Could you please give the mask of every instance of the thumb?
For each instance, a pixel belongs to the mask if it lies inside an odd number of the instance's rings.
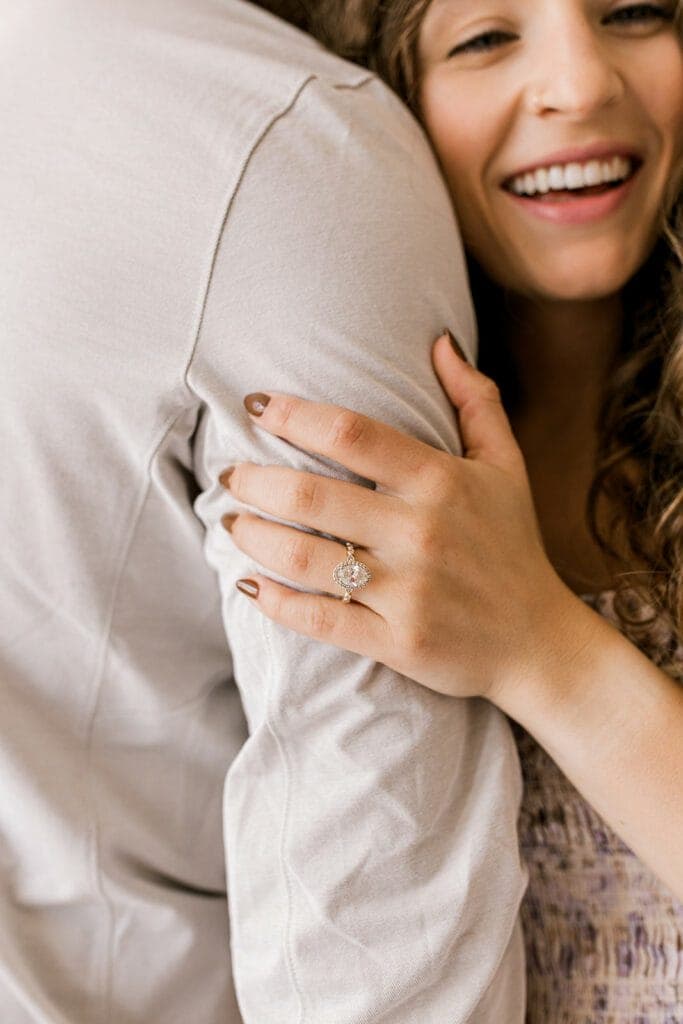
[[[517,469],[523,460],[508,418],[502,404],[499,389],[493,380],[482,373],[467,361],[462,349],[446,328],[444,333],[435,343],[432,352],[433,365],[443,389],[456,408],[465,456],[471,459],[487,462],[503,469]]]

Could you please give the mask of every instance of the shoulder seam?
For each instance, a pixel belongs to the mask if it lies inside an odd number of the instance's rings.
[[[371,82],[378,80],[378,76],[374,73],[370,72],[365,77],[358,81],[351,83],[334,83],[333,88],[337,90],[355,90]]]
[[[247,153],[235,184],[231,186],[230,194],[225,198],[224,211],[211,252],[208,271],[199,308],[196,326],[193,333],[194,337],[183,375],[183,382],[187,390],[194,395],[194,392],[189,382],[189,377],[198,346],[219,249],[232,206],[237,196],[249,165],[255,153],[267,137],[274,125],[290,112],[309,83],[318,79],[319,75],[311,74],[298,84],[293,95],[284,107],[268,119]]]

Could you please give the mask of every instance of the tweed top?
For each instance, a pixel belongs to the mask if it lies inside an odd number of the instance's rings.
[[[511,722],[521,758],[525,786],[519,821],[522,854],[529,871],[529,883],[521,908],[527,959],[527,1024],[683,1024],[683,903],[649,870],[586,801],[537,742],[517,722]],[[661,663],[665,652],[672,649],[673,637],[655,624],[640,647],[656,663]],[[616,625],[613,590],[582,598]],[[683,669],[683,646],[675,650]]]

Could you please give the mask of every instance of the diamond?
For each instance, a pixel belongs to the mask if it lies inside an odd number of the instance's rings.
[[[339,564],[334,570],[334,580],[343,588],[348,590],[353,589],[359,589],[367,585],[371,578],[371,574],[367,566],[355,559],[348,559],[344,562]]]

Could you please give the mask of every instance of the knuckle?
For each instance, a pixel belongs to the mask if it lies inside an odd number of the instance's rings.
[[[313,479],[307,477],[296,481],[290,488],[288,504],[296,515],[305,515],[319,512],[323,506],[319,484]]]
[[[291,537],[286,545],[285,554],[285,563],[292,572],[296,574],[307,574],[311,566],[311,559],[310,544],[308,538],[304,535]]]
[[[483,377],[479,389],[481,399],[487,402],[500,403],[501,399],[501,393],[499,388],[495,381],[488,377]]]
[[[432,491],[436,491],[449,493],[452,486],[456,463],[454,463],[453,457],[445,453],[440,452],[436,452],[433,458],[430,458],[429,464],[424,467],[424,471],[420,474],[423,479],[428,480]]]
[[[265,592],[261,591],[261,603],[264,608],[273,619],[281,623],[286,624],[291,621],[292,617],[290,613],[290,603],[286,594],[280,593],[275,588],[267,588]]]
[[[431,652],[433,645],[433,639],[429,630],[424,620],[413,618],[409,626],[404,630],[403,645],[404,650],[409,659],[416,661],[424,658]]]
[[[306,606],[303,618],[307,629],[314,635],[320,637],[330,636],[334,632],[335,624],[333,617],[325,606],[315,601]]]
[[[343,410],[336,414],[330,429],[330,437],[333,448],[339,450],[347,450],[356,446],[365,439],[367,431],[367,422],[362,416],[350,410]]]
[[[278,400],[275,404],[275,408],[270,413],[275,412],[277,422],[273,425],[285,430],[295,415],[298,405],[296,398],[289,396],[278,396]]]
[[[441,549],[442,541],[439,530],[435,522],[427,520],[419,522],[413,524],[411,533],[410,542],[413,549],[420,559],[430,561],[437,557]]]

